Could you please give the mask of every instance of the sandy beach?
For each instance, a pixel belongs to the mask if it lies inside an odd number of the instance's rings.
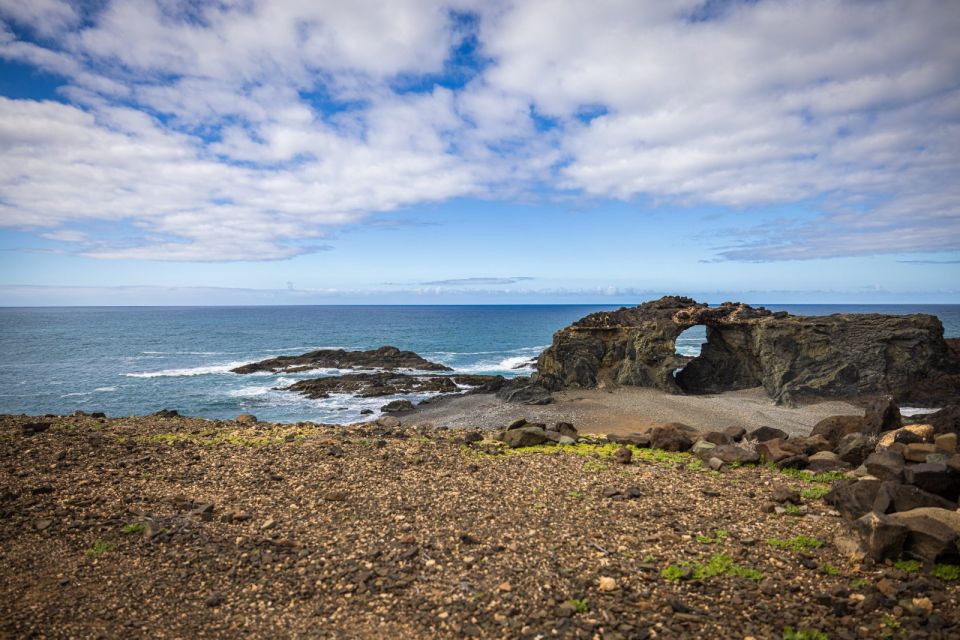
[[[680,422],[701,430],[721,429],[731,426],[739,426],[749,430],[764,426],[776,427],[792,435],[806,435],[817,422],[831,415],[862,415],[863,410],[848,402],[829,401],[795,407],[777,405],[759,388],[709,395],[675,395],[652,389],[632,387],[623,387],[612,390],[576,389],[555,393],[552,404],[538,406],[509,404],[489,394],[443,398],[419,407],[410,418],[422,423],[464,428],[497,428],[516,418],[522,417],[532,422],[553,423],[560,421],[571,422],[583,433],[625,434],[655,423]]]

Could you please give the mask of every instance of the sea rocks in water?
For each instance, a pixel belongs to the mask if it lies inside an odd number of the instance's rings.
[[[411,401],[404,399],[398,399],[390,402],[380,408],[380,411],[386,413],[392,413],[408,411],[412,411],[415,407]]]
[[[322,349],[295,356],[281,356],[245,365],[232,369],[233,373],[246,374],[264,371],[276,373],[287,373],[300,372],[318,369],[371,369],[375,368],[388,370],[401,369],[409,369],[427,371],[452,371],[451,367],[428,361],[412,351],[403,351],[393,346],[384,346],[374,350],[362,351],[348,351],[341,349]]]
[[[778,402],[793,403],[805,398],[862,396],[869,394],[887,394],[901,401],[929,404],[960,396],[960,358],[944,339],[942,324],[934,315],[836,314],[824,317],[794,316],[729,301],[713,308],[685,297],[669,296],[634,307],[592,314],[555,333],[552,345],[538,358],[536,380],[551,390],[625,385],[657,388],[668,392],[710,393],[761,386]],[[675,352],[675,340],[682,331],[696,325],[706,325],[707,338],[700,355],[685,365]],[[887,423],[892,413],[876,413],[880,425]],[[673,371],[683,367],[674,378]]]
[[[311,398],[326,398],[333,394],[347,393],[365,397],[379,397],[413,393],[432,392],[453,394],[461,392],[461,384],[465,385],[469,382],[480,382],[483,377],[473,376],[426,375],[422,376],[388,372],[360,373],[301,380],[283,389],[303,394]]]
[[[501,432],[498,436],[499,439],[510,447],[515,448],[540,445],[547,441],[547,436],[543,428],[532,426],[523,426],[518,428],[508,430]]]

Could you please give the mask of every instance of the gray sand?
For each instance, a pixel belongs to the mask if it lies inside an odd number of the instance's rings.
[[[739,426],[749,430],[765,425],[779,428],[792,435],[807,435],[812,427],[824,417],[841,414],[862,415],[863,410],[849,403],[837,401],[824,402],[797,407],[777,406],[760,388],[702,396],[673,395],[652,389],[625,387],[612,390],[585,389],[554,393],[555,403],[543,406],[530,406],[506,403],[489,394],[446,398],[433,405],[425,405],[405,420],[452,427],[497,428],[518,417],[523,417],[530,421],[548,423],[563,421],[571,422],[583,433],[627,433],[653,423],[680,422],[702,430]]]

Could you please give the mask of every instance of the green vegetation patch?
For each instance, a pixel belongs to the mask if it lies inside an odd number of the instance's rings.
[[[572,599],[567,602],[573,607],[576,612],[581,613],[588,611],[588,599]]]
[[[771,469],[805,482],[811,483],[830,484],[835,481],[846,479],[845,473],[838,471],[830,471],[813,474],[808,473],[802,470],[791,468],[779,469],[774,465],[770,465]]]
[[[805,552],[820,548],[823,544],[823,542],[815,538],[803,535],[798,535],[787,539],[772,538],[767,540],[768,545],[778,548],[787,549],[797,552]]]
[[[820,486],[813,486],[801,490],[800,495],[804,498],[813,500],[820,499],[831,490],[828,487]]]
[[[919,573],[922,566],[921,561],[901,559],[895,562],[894,566],[899,570],[909,573]]]
[[[784,629],[783,636],[783,640],[830,640],[827,634],[819,630],[806,628],[797,628],[795,631],[790,625]]]
[[[668,566],[661,571],[662,577],[669,580],[678,580],[688,577],[699,580],[720,576],[740,577],[759,581],[762,577],[762,573],[758,570],[738,565],[734,562],[731,556],[724,554],[714,554],[704,563],[683,563]]]
[[[497,448],[496,453],[508,456],[520,456],[538,454],[566,454],[586,457],[595,459],[584,464],[588,471],[597,471],[607,468],[598,462],[611,459],[618,450],[625,446],[632,452],[634,459],[644,461],[663,466],[673,466],[690,463],[693,459],[692,454],[643,448],[615,443],[544,444],[526,447],[512,448],[498,441],[486,440],[472,447],[463,447],[464,452],[482,456],[491,455],[485,450],[492,446]]]
[[[715,532],[713,537],[701,534],[696,536],[697,541],[703,544],[719,544],[726,540],[729,536],[729,532],[725,529],[720,529]]]
[[[138,534],[143,533],[147,526],[143,523],[131,523],[123,526],[121,530],[123,534],[128,535]]]
[[[302,428],[285,428],[281,427],[267,430],[229,429],[207,429],[197,433],[183,432],[174,432],[150,434],[134,437],[138,441],[170,444],[180,442],[193,444],[201,446],[214,446],[229,445],[253,447],[261,447],[271,445],[279,445],[299,442],[312,433]]]
[[[960,566],[947,564],[936,564],[930,574],[945,581],[955,581],[960,580]]]
[[[104,541],[97,541],[92,548],[86,550],[85,554],[92,557],[98,557],[108,552],[112,551],[116,546],[112,544]]]

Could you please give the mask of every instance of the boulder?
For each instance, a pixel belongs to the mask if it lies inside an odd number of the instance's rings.
[[[801,497],[798,491],[789,487],[776,487],[770,495],[770,498],[773,502],[781,504],[786,503],[791,503],[797,505],[802,503]]]
[[[862,433],[864,425],[863,418],[859,416],[842,415],[826,417],[816,424],[811,431],[810,436],[821,436],[825,439],[835,448],[839,443],[843,436],[853,433]]]
[[[775,439],[787,440],[789,437],[787,433],[782,430],[768,426],[761,426],[747,434],[746,438],[760,442],[764,442]]]
[[[843,436],[837,446],[837,453],[841,460],[855,466],[861,465],[868,456],[873,452],[875,445],[875,438],[866,435],[861,433],[853,433]]]
[[[704,440],[697,440],[693,445],[690,450],[692,454],[704,459],[708,459],[713,456],[710,452],[718,446],[711,442]]]
[[[846,471],[852,467],[841,460],[837,454],[830,451],[821,451],[808,456],[807,462],[807,469],[816,473],[831,471]]]
[[[809,461],[807,456],[802,454],[798,454],[796,455],[791,455],[776,462],[776,466],[781,469],[807,469]]]
[[[905,482],[913,485],[923,490],[940,496],[955,503],[960,495],[960,476],[945,464],[941,463],[924,463],[922,464],[910,465],[905,468],[904,475]]]
[[[739,427],[731,426],[724,429],[723,433],[729,437],[735,442],[739,442],[745,437],[746,431],[743,427]]]
[[[896,442],[907,444],[914,442],[930,442],[933,440],[934,430],[932,426],[927,424],[918,424],[914,425],[908,425],[895,430],[886,432],[881,435],[877,446],[881,448],[888,448]]]
[[[960,434],[960,404],[951,404],[944,407],[940,410],[925,417],[925,422],[932,426],[935,434],[950,433],[956,433]]]
[[[792,315],[729,301],[714,307],[685,297],[669,296],[637,306],[591,314],[554,334],[553,343],[538,357],[536,380],[551,390],[627,385],[655,388],[674,393],[711,393],[762,386],[778,403],[793,403],[812,397],[854,397],[884,393],[902,401],[938,401],[957,396],[960,385],[960,360],[944,339],[942,322],[930,315],[835,314],[821,317]],[[696,325],[706,325],[707,340],[699,356],[686,363],[676,354],[675,341],[682,331]]]
[[[380,416],[376,421],[377,425],[384,428],[390,429],[399,427],[401,423],[400,419],[394,416]]]
[[[578,437],[578,432],[574,425],[568,422],[557,422],[555,425],[555,430],[563,436],[574,438]]]
[[[899,407],[894,398],[888,394],[874,399],[867,407],[864,418],[864,433],[871,435],[878,435],[883,432],[898,429],[902,426],[902,419]]]
[[[505,431],[500,434],[499,439],[512,448],[516,448],[540,445],[547,441],[546,432],[541,427],[527,426],[517,428]]]
[[[756,447],[756,451],[764,462],[769,462],[776,463],[790,457],[802,454],[802,449],[793,445],[787,441],[777,438],[759,443]]]
[[[631,463],[632,459],[632,452],[627,446],[623,446],[615,452],[613,456],[615,462],[626,465]]]
[[[856,519],[871,511],[880,489],[882,482],[876,479],[868,478],[863,478],[855,482],[838,481],[834,483],[830,491],[824,495],[824,501],[832,506],[845,517],[852,519]]]
[[[958,438],[956,433],[946,433],[935,436],[934,443],[937,451],[949,454],[951,455],[956,452],[957,446],[957,440]]]
[[[641,433],[631,433],[624,435],[607,435],[607,440],[612,443],[619,444],[631,444],[638,447],[647,448],[651,446],[651,436],[649,431]]]
[[[873,512],[869,512],[854,520],[853,527],[858,536],[861,547],[865,554],[877,562],[882,561],[887,558],[894,558],[899,557],[909,532],[908,528],[902,524],[892,520],[891,516],[884,515]]]
[[[902,481],[905,466],[905,462],[902,455],[894,451],[887,449],[883,449],[875,452],[867,457],[863,464],[871,475],[881,480]]]
[[[960,533],[960,512],[932,507],[926,507],[898,513],[893,513],[886,517],[896,524],[905,527],[908,533],[904,548],[905,553],[928,564],[946,560],[956,560],[959,554],[957,544]]]
[[[692,446],[695,438],[699,436],[699,432],[691,427],[680,423],[671,423],[654,427],[650,431],[650,447],[657,449],[674,452],[684,452],[689,450]]]
[[[791,438],[790,441],[793,445],[799,446],[806,455],[811,456],[816,453],[826,451],[830,451],[833,447],[829,441],[824,437],[820,435],[812,435],[805,437],[799,437]]]
[[[248,413],[240,414],[234,418],[234,421],[241,424],[255,424],[258,422],[257,418],[253,415]]]
[[[735,441],[731,436],[723,432],[714,431],[710,431],[702,434],[702,440],[715,445],[724,445],[731,444]]]
[[[380,411],[386,413],[394,413],[407,411],[411,411],[415,408],[411,401],[404,399],[398,399],[390,402],[380,407]]]
[[[735,445],[720,445],[715,447],[706,454],[710,459],[715,458],[726,464],[757,464],[760,460],[760,456],[753,450]]]
[[[528,382],[521,382],[511,381],[496,393],[497,397],[507,402],[529,405],[544,405],[552,402],[550,391],[541,385]]]
[[[885,481],[881,485],[876,498],[872,506],[873,511],[885,514],[927,507],[934,507],[946,509],[951,509],[955,506],[949,501],[939,496],[927,492],[915,486],[898,483],[894,481]]]
[[[935,445],[931,443],[911,443],[906,446],[903,455],[905,459],[910,462],[926,462],[929,455],[937,453],[937,449]]]

